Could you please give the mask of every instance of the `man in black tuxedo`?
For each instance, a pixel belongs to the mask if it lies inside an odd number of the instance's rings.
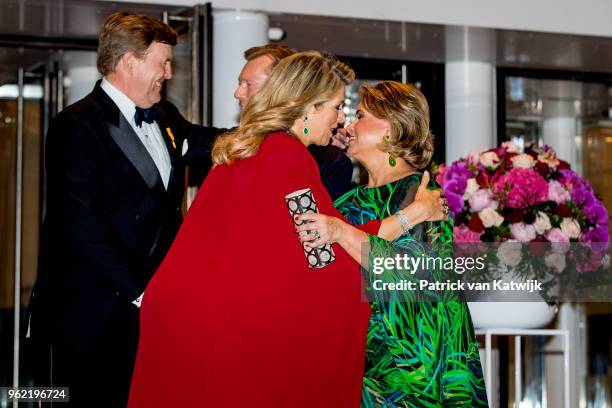
[[[244,52],[245,64],[239,75],[238,85],[233,96],[240,102],[241,109],[245,106],[251,96],[258,92],[267,80],[272,70],[280,60],[295,53],[293,49],[278,44],[269,44],[264,46],[252,47]],[[323,183],[333,200],[350,190],[353,167],[351,160],[336,146],[322,146],[310,145],[308,149],[318,165]]]
[[[210,163],[210,147],[219,129],[201,127],[187,122],[172,104],[161,100],[162,84],[172,77],[172,50],[177,41],[176,31],[149,16],[115,13],[106,20],[100,32],[97,65],[104,78],[96,84],[92,93],[64,110],[52,120],[46,137],[47,209],[42,231],[39,275],[31,301],[30,337],[37,352],[38,385],[69,386],[71,406],[108,408],[126,406],[138,339],[140,301],[147,284],[169,248],[181,223],[185,166],[192,163]]]

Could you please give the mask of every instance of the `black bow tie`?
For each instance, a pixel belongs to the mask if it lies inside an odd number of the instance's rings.
[[[156,113],[154,109],[150,108],[144,109],[136,106],[134,115],[135,123],[138,127],[141,127],[143,121],[149,124],[153,123],[156,117]]]

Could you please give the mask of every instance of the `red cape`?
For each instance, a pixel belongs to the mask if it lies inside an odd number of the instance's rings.
[[[146,289],[141,311],[141,335],[129,403],[129,408],[180,407],[302,407],[317,408],[359,407],[363,375],[366,334],[370,309],[363,297],[358,265],[338,245],[334,245],[336,261],[323,269],[309,269],[283,197],[298,189],[311,188],[321,213],[340,217],[321,182],[316,164],[303,144],[286,133],[274,133],[267,137],[255,156],[213,169],[202,186],[169,253]]]

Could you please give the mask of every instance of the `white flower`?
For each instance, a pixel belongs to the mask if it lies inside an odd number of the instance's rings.
[[[560,225],[561,231],[570,238],[580,238],[581,229],[579,223],[575,219],[571,218],[564,218]]]
[[[542,235],[547,231],[552,228],[549,217],[544,213],[540,211],[539,210],[536,216],[536,219],[533,225],[537,233],[538,234]]]
[[[521,244],[517,242],[511,241],[506,241],[501,243],[497,251],[497,256],[500,262],[508,266],[513,267],[519,264],[521,260]]]
[[[496,167],[499,163],[499,158],[495,152],[485,152],[487,153],[483,153],[480,157],[480,162],[483,166],[487,167],[492,168]]]
[[[515,168],[521,168],[528,169],[533,167],[535,163],[535,161],[532,156],[531,156],[527,154],[521,154],[511,158],[512,163]]]
[[[555,270],[559,273],[563,271],[566,267],[566,259],[564,254],[558,253],[551,253],[545,257],[545,262],[546,266]]]
[[[520,146],[516,144],[509,141],[505,141],[507,142],[503,142],[501,146],[502,148],[506,148],[507,152],[512,153],[519,153],[520,151]]]
[[[482,149],[480,150],[473,150],[468,153],[467,157],[468,161],[472,162],[473,163],[478,163],[480,159],[480,156]]]
[[[478,214],[485,228],[488,228],[494,226],[498,226],[503,223],[504,219],[497,211],[491,208],[486,208],[481,211]]]
[[[480,189],[480,187],[477,182],[475,178],[471,178],[467,180],[467,186],[463,196],[463,200],[467,200],[475,193]]]

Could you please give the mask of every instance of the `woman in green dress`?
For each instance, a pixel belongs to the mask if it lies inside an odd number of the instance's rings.
[[[361,407],[440,407],[445,406],[487,407],[487,400],[477,342],[467,305],[455,295],[441,292],[421,292],[408,290],[383,292],[371,289],[375,279],[398,282],[399,278],[420,279],[392,268],[372,273],[375,258],[393,257],[397,254],[413,254],[427,250],[439,255],[448,250],[452,239],[452,221],[427,221],[414,225],[421,220],[410,220],[399,211],[413,201],[423,174],[417,171],[427,166],[433,154],[433,139],[429,127],[429,110],[426,100],[420,91],[413,86],[390,81],[386,81],[370,87],[362,87],[357,119],[348,127],[348,154],[363,164],[369,176],[367,185],[356,187],[333,203],[353,226],[397,214],[403,231],[400,237],[390,242],[355,229],[340,219],[319,214],[301,216],[312,223],[301,228],[311,232],[302,239],[310,246],[336,242],[345,248],[354,259],[363,264],[365,281],[368,286],[372,310],[367,340],[366,363]],[[430,271],[429,280],[442,277]],[[370,252],[362,259],[362,249]],[[432,179],[429,187],[437,187]]]

